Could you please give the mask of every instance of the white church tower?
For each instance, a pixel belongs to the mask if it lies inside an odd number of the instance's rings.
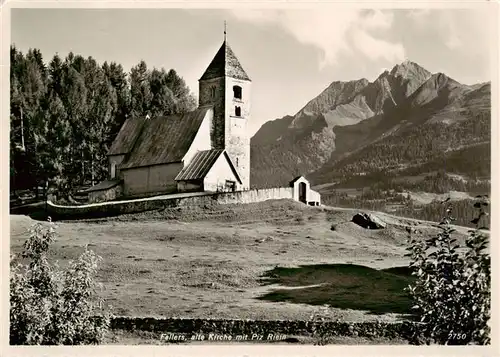
[[[213,149],[225,149],[229,155],[242,181],[242,189],[247,191],[250,187],[250,138],[248,132],[248,122],[250,118],[250,105],[251,81],[226,40],[226,31],[224,31],[224,42],[202,76],[199,80],[199,106],[213,105],[214,111],[214,116],[211,129],[211,143]]]

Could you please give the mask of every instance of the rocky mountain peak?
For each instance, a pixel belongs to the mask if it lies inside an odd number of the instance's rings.
[[[384,70],[377,78],[374,82],[375,82],[385,79],[383,78],[387,78],[390,74],[391,73],[387,70]]]
[[[365,78],[348,81],[334,81],[321,93],[304,106],[295,116],[298,117],[314,113],[324,113],[338,106],[338,105],[352,101],[356,94],[366,87],[370,82]]]
[[[427,79],[431,76],[431,73],[416,63],[409,60],[406,60],[400,64],[395,65],[390,72],[390,75],[396,77],[402,77],[410,80],[415,78],[420,79],[424,78]]]

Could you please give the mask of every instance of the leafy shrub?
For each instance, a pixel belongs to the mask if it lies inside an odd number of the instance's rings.
[[[50,265],[47,256],[50,246],[55,240],[55,225],[49,220],[49,226],[37,223],[30,230],[30,235],[24,246],[22,258],[28,261],[27,265],[23,264],[15,257],[11,255],[10,292],[10,345],[60,345],[99,344],[103,339],[108,329],[110,321],[110,314],[103,311],[103,301],[97,294],[98,283],[94,280],[100,258],[88,249],[75,261],[71,261],[66,270],[60,270],[56,264]]]
[[[411,259],[410,267],[414,270],[414,274],[417,278],[416,282],[409,286],[407,290],[415,302],[414,308],[423,323],[411,343],[422,344],[490,344],[490,328],[488,324],[490,317],[490,288],[491,284],[490,255],[485,251],[489,242],[488,236],[477,226],[475,230],[469,230],[469,236],[466,240],[466,247],[461,247],[452,236],[453,231],[452,225],[451,208],[447,208],[447,216],[440,224],[441,232],[436,236],[423,241],[411,239],[411,229],[408,229],[410,237],[409,255]],[[477,225],[481,218],[485,215],[484,208],[488,205],[487,196],[478,196],[479,200],[474,206],[479,210],[479,215],[471,222]]]

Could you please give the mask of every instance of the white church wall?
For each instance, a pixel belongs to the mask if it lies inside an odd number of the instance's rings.
[[[183,158],[184,166],[187,166],[194,156],[198,151],[210,150],[211,148],[210,130],[213,118],[213,110],[211,109],[207,111],[207,112],[194,139],[193,140],[189,149]]]
[[[225,96],[225,102],[226,130],[225,134],[226,150],[230,156],[241,178],[243,184],[241,189],[246,190],[250,188],[250,137],[248,133],[248,121],[251,120],[250,112],[251,108],[251,82],[236,79],[229,77],[225,77],[225,84],[226,89]],[[233,89],[236,85],[241,88],[241,98],[235,98],[235,94]],[[239,113],[235,112],[237,107],[239,108]]]
[[[205,177],[203,184],[204,190],[209,192],[226,191],[226,180],[235,182],[236,190],[241,190],[240,185],[224,155],[223,153],[219,157]]]
[[[229,77],[225,77],[225,85],[226,89],[225,94],[225,104],[226,102],[225,110],[226,118],[232,117],[239,117],[247,119],[250,119],[251,101],[251,82],[237,79]],[[241,98],[235,98],[233,88],[235,86],[241,87]],[[236,115],[236,106],[240,107],[242,113],[238,116]]]

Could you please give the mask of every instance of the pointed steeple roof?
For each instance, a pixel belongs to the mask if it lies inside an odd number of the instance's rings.
[[[200,79],[200,80],[204,80],[222,77],[227,76],[233,78],[250,81],[250,79],[242,67],[240,63],[229,45],[226,40],[225,40],[215,56],[206,70]]]

